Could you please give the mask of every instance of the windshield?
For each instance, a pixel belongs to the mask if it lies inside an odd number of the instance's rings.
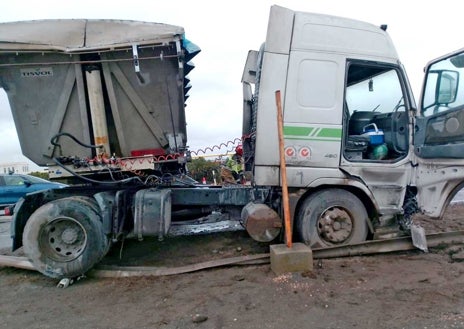
[[[464,104],[464,85],[461,83],[460,78],[464,73],[464,54],[460,53],[443,59],[430,65],[427,71],[425,86],[422,101],[421,112],[423,116],[428,116],[462,107]]]

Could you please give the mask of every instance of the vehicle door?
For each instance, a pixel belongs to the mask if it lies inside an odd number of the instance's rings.
[[[3,176],[1,192],[0,199],[0,204],[11,204],[16,203],[18,199],[28,193],[28,186],[31,185],[27,183],[25,179],[20,176],[14,175],[7,175]]]
[[[427,64],[423,89],[415,122],[414,146],[417,159],[416,176],[416,183],[418,190],[417,197],[420,209],[432,217],[441,216],[445,207],[462,186],[464,181],[464,50],[462,49],[432,61]]]
[[[410,136],[409,117],[411,109],[415,107],[406,76],[401,65],[397,63],[386,63],[370,61],[348,60],[345,92],[343,157],[340,166],[345,172],[363,181],[373,194],[379,211],[381,215],[392,215],[402,212],[402,208],[406,187],[410,183],[412,168],[410,161]]]
[[[7,189],[6,189],[4,181],[2,176],[0,176],[0,205],[3,205],[8,204],[7,199]]]

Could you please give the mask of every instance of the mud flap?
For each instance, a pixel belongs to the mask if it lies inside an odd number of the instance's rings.
[[[421,226],[417,224],[411,223],[410,229],[411,231],[411,236],[413,245],[417,248],[425,252],[428,252],[427,242],[424,228]]]

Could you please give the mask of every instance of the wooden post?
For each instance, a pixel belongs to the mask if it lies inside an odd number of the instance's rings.
[[[287,179],[286,167],[284,145],[283,122],[283,118],[281,100],[281,93],[279,89],[275,94],[277,110],[278,135],[279,141],[280,166],[280,170],[282,193],[282,200],[284,212],[284,220],[285,234],[286,244],[288,248],[292,248],[292,235],[290,213],[289,201]]]

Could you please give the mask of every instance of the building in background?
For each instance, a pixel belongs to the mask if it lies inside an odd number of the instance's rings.
[[[0,173],[5,174],[13,173],[18,174],[26,174],[30,173],[29,164],[25,162],[12,162],[10,163],[0,163]]]

